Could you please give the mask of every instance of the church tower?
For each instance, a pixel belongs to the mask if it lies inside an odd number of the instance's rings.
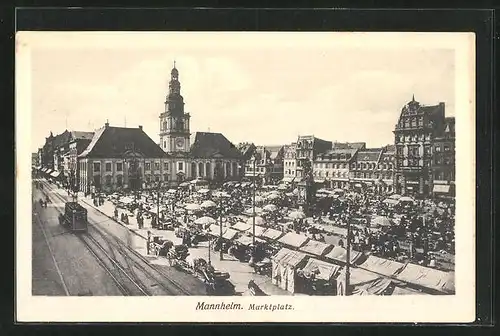
[[[160,145],[163,150],[168,153],[177,153],[181,152],[185,153],[189,151],[190,147],[190,124],[189,126],[190,117],[189,113],[184,113],[184,103],[182,95],[180,93],[181,86],[179,80],[179,73],[175,66],[175,61],[174,66],[171,72],[171,78],[169,84],[169,92],[166,97],[164,111],[159,115],[160,123]]]

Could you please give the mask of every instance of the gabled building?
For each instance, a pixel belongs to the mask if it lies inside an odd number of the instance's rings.
[[[292,144],[284,146],[283,155],[284,155],[283,166],[283,182],[292,182],[295,180],[296,176],[297,158],[296,160],[297,152],[297,145],[294,141]]]
[[[243,165],[243,158],[241,153],[236,146],[231,143],[225,136],[220,133],[201,132],[197,132],[189,153],[188,158],[190,162],[190,170],[188,167],[188,175],[190,179],[202,179],[217,182],[222,182],[225,180],[235,180],[240,178],[240,166]]]
[[[260,180],[262,184],[275,184],[283,179],[283,160],[284,146],[257,146],[254,151],[253,155],[245,162],[245,177],[252,179],[255,178]]]
[[[350,177],[353,187],[358,189],[375,188],[380,179],[379,170],[379,163],[382,157],[384,149],[382,148],[366,148],[357,152],[355,159],[351,162]]]
[[[170,181],[173,175],[172,159],[143,131],[142,126],[135,128],[113,127],[106,123],[104,127],[97,130],[87,148],[78,156],[79,174],[79,191],[89,192],[102,190],[109,191],[124,188],[135,190],[157,186],[159,182]]]
[[[303,170],[301,166],[301,160],[305,159],[310,161],[311,165],[312,165],[316,157],[319,153],[323,153],[327,151],[332,149],[332,142],[323,140],[316,137],[312,135],[306,136],[299,136],[297,141],[296,150],[297,167],[296,168],[296,179],[303,179]]]
[[[433,176],[432,161],[433,154],[432,147],[435,139],[440,137],[445,127],[445,103],[430,106],[422,105],[413,98],[402,109],[394,131],[396,152],[395,191],[400,194],[419,195],[431,195],[433,188]]]
[[[455,197],[455,118],[451,117],[445,118],[445,119],[442,131],[434,138],[432,146],[433,157],[432,160],[432,179],[433,187],[432,192],[435,197]]]

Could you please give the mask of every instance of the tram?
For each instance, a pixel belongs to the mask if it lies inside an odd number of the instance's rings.
[[[59,214],[59,224],[68,227],[70,231],[75,232],[87,232],[88,221],[87,218],[87,210],[77,202],[67,202],[65,205],[65,209],[64,214]]]

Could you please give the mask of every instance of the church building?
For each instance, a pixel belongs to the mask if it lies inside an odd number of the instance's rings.
[[[241,169],[243,162],[243,157],[240,151],[222,133],[202,132],[195,133],[191,145],[190,114],[185,111],[185,105],[181,90],[181,85],[179,79],[179,72],[175,65],[171,71],[171,78],[169,84],[169,91],[164,102],[164,111],[159,115],[160,126],[160,145],[163,150],[172,160],[173,174],[173,182],[181,183],[186,180],[200,179],[215,182],[240,179],[241,175]]]

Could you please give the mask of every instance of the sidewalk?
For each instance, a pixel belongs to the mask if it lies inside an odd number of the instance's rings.
[[[216,269],[229,272],[231,281],[235,287],[235,290],[243,295],[250,295],[247,285],[250,280],[254,280],[261,288],[265,292],[270,295],[294,295],[272,284],[270,277],[260,275],[255,273],[253,268],[246,263],[241,262],[229,255],[224,254],[222,262],[220,259],[220,252],[211,251],[211,260],[212,264]],[[171,240],[174,244],[182,244],[182,239],[175,236],[174,231],[164,230],[159,230],[151,228],[151,220],[145,220],[143,229],[138,229],[138,224],[135,216],[129,218],[129,225],[121,224],[137,234],[132,236],[132,246],[134,246],[136,251],[148,258],[152,264],[163,266],[170,266],[166,258],[147,255],[146,247],[147,231],[150,231],[154,235],[162,236],[165,239]],[[111,202],[105,200],[104,204],[98,207],[94,206],[91,198],[80,197],[80,201],[94,208],[112,219],[115,207]],[[203,258],[207,261],[209,256],[208,242],[202,242],[197,247],[193,247],[189,249],[190,256],[187,258]],[[119,215],[124,210],[119,210]]]

